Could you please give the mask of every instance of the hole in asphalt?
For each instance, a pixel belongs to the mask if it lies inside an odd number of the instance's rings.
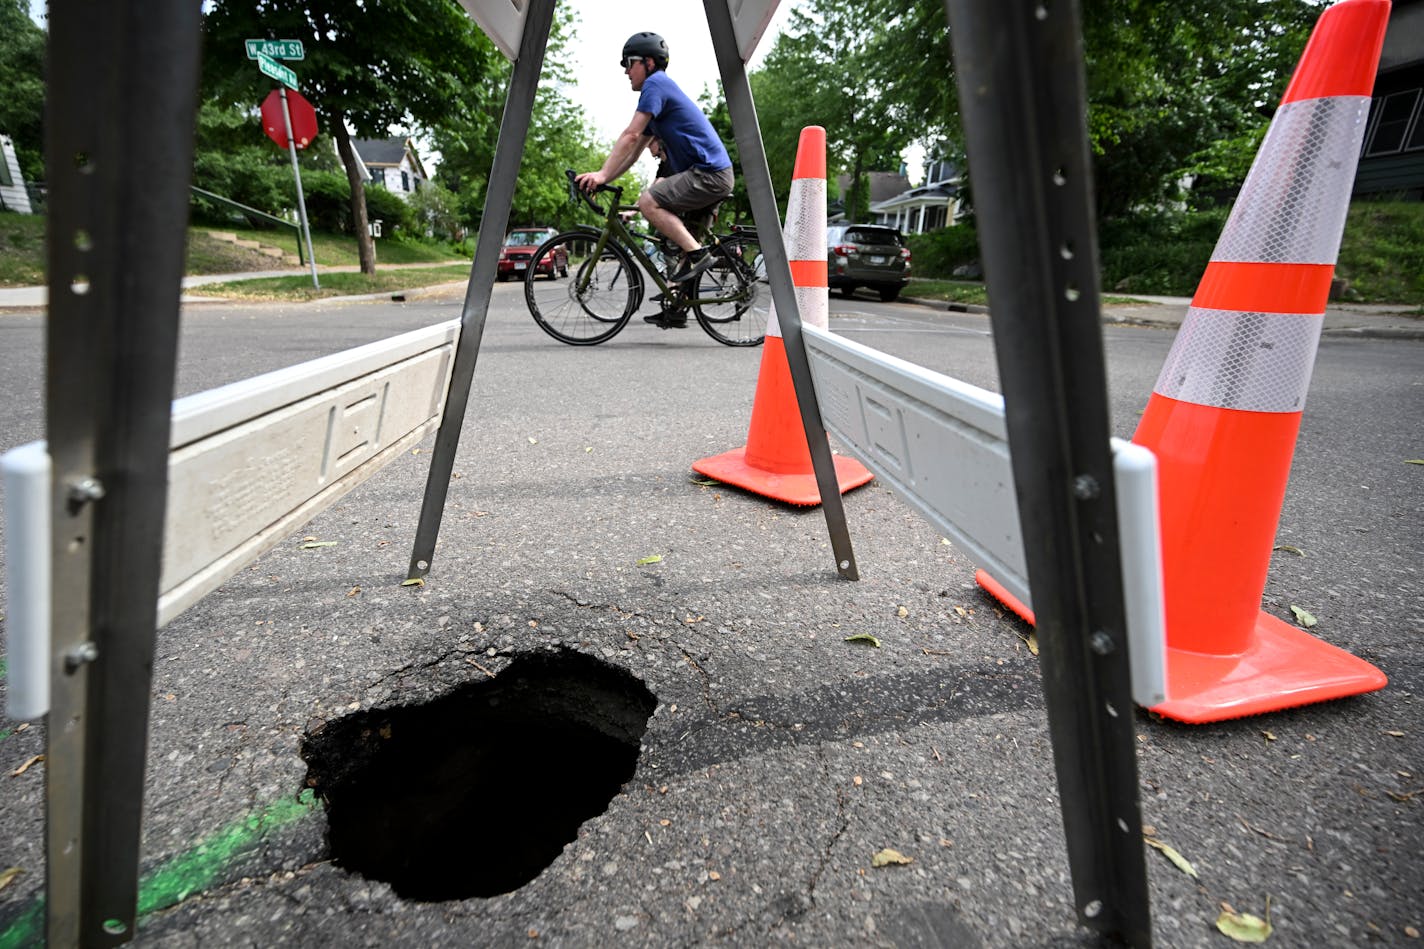
[[[518,656],[495,678],[472,683],[424,704],[362,711],[331,722],[304,741],[302,753],[308,764],[308,783],[325,802],[332,858],[339,867],[388,883],[402,898],[429,902],[498,895],[521,887],[554,861],[584,821],[603,812],[635,770],[641,739],[657,700],[636,677],[585,655],[561,652]]]

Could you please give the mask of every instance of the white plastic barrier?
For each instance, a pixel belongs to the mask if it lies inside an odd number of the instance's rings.
[[[805,323],[803,333],[825,428],[854,450],[853,454],[1026,606],[1032,608],[1001,396],[915,365]],[[1115,482],[1134,701],[1148,708],[1165,700],[1165,625],[1157,509],[1156,462],[1150,450],[1113,438]]]
[[[438,427],[453,364],[459,321],[450,321],[174,401],[162,570],[158,608],[159,625],[166,623]],[[50,574],[49,459],[42,442],[34,442],[3,455],[6,490],[8,712],[11,718],[34,719],[48,711]]]

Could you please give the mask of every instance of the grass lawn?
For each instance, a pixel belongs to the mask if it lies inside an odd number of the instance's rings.
[[[188,288],[185,292],[192,295],[210,295],[232,300],[263,301],[275,300],[299,301],[336,296],[344,296],[390,292],[468,279],[470,262],[461,261],[456,263],[438,266],[379,271],[373,277],[355,272],[324,273],[319,276],[320,289],[314,288],[309,274],[210,284]]]
[[[0,286],[30,286],[43,284],[45,280],[45,217],[38,215],[25,215],[0,211]]]

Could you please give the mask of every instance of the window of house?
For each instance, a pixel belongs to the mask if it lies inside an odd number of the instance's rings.
[[[375,169],[369,169],[371,176],[371,184],[381,186],[385,186],[384,175],[384,169],[377,168]]]
[[[4,152],[0,152],[0,186],[12,186],[14,183],[9,168],[8,161],[3,153]]]
[[[1418,128],[1420,89],[1411,89],[1376,98],[1371,110],[1378,110],[1378,118],[1374,120],[1372,132],[1368,138],[1364,154],[1369,157],[1393,154],[1404,148],[1416,148],[1424,146]]]
[[[409,174],[403,170],[401,172],[401,187],[402,191],[410,191]]]

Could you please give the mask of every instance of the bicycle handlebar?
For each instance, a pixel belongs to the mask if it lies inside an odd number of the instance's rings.
[[[596,203],[590,195],[604,192],[612,193],[612,207],[616,207],[621,204],[622,188],[605,184],[593,189],[592,193],[583,191],[578,185],[576,179],[576,173],[570,169],[566,169],[566,175],[568,182],[571,203],[576,203],[581,200],[596,213],[603,218],[610,212]]]

